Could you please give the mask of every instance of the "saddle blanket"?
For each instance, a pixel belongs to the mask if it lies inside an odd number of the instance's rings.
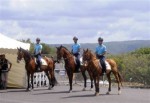
[[[46,61],[44,60],[46,59],[41,58],[40,62],[41,60],[41,65],[47,66],[48,65]],[[37,65],[37,59],[35,57],[35,62]]]
[[[80,57],[79,61],[80,59],[80,64],[83,65],[82,60],[83,62],[82,57]],[[74,55],[74,60],[75,64],[77,64],[76,57]]]
[[[110,64],[106,61],[105,62],[106,66],[106,70],[111,70],[111,68]],[[99,63],[99,64],[102,69],[101,63],[100,65],[100,61]]]

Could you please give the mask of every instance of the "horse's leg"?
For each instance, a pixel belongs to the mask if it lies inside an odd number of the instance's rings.
[[[118,95],[122,94],[121,93],[121,91],[120,88],[121,90],[120,85],[120,80],[118,74],[118,72],[113,72],[113,73],[115,76],[116,80],[118,84]]]
[[[93,90],[93,77],[90,71],[88,71],[90,78],[91,82],[91,86],[90,90]]]
[[[86,83],[87,78],[84,70],[82,73],[82,75],[84,79],[84,86],[83,91],[85,91],[87,86]]]
[[[95,90],[95,95],[96,93],[96,77],[94,75],[93,80],[94,78]]]
[[[50,71],[51,79],[52,89],[54,87],[55,83],[54,71],[52,70]]]
[[[101,76],[97,75],[96,80],[96,91],[95,95],[98,96],[99,94],[99,81],[100,77]]]
[[[51,86],[51,82],[50,78],[49,71],[45,71],[45,73],[49,81],[49,85],[48,89],[50,90],[52,87]]]
[[[73,72],[69,71],[67,71],[68,76],[69,80],[70,88],[69,93],[72,92],[72,82],[73,76]]]
[[[31,81],[32,89],[34,89],[33,78],[34,73],[31,73]]]
[[[93,90],[93,77],[90,76],[91,84],[91,86],[90,90]]]
[[[109,84],[108,92],[105,94],[110,94],[111,90],[111,80],[110,76],[111,72],[110,71],[107,75],[107,77]]]
[[[29,91],[30,85],[30,74],[31,73],[27,72],[27,89],[25,90]]]

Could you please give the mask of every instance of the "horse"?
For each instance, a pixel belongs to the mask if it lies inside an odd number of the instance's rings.
[[[34,89],[33,80],[33,76],[36,71],[37,66],[36,62],[35,57],[32,56],[28,51],[23,49],[24,48],[16,48],[18,49],[17,56],[17,62],[19,63],[22,59],[23,58],[25,62],[25,67],[27,75],[27,89],[25,90],[29,91],[30,85],[30,75],[31,77],[31,83],[32,89]],[[52,58],[44,57],[42,58],[46,61],[47,65],[41,65],[40,69],[41,67],[40,71],[37,72],[41,72],[44,71],[46,75],[47,76],[49,81],[49,85],[48,89],[52,89],[54,87],[56,80],[54,74],[55,62]]]
[[[61,45],[60,47],[56,47],[57,49],[57,63],[58,61],[58,64],[61,59],[62,58],[63,58],[65,63],[65,67],[69,80],[70,90],[69,88],[69,93],[72,92],[72,85],[73,77],[73,73],[75,73],[75,69],[76,65],[74,57],[70,51],[65,47]],[[84,79],[84,86],[83,90],[85,90],[86,86],[86,73],[85,75],[86,69],[88,71],[89,70],[85,65],[81,65],[80,68],[80,69],[82,73],[82,75]],[[93,84],[91,81],[91,91],[93,87]],[[90,77],[92,77],[91,75]]]
[[[83,61],[88,67],[91,71],[94,81],[95,87],[95,94],[96,96],[99,95],[99,84],[100,76],[102,76],[102,67],[100,65],[99,59],[96,58],[96,55],[91,52],[91,50],[86,49],[88,50],[83,50]],[[110,94],[111,90],[111,79],[110,75],[112,71],[114,75],[118,84],[118,95],[121,94],[121,90],[120,86],[122,86],[122,78],[119,72],[117,67],[117,63],[112,59],[106,59],[106,60],[110,66],[111,69],[107,70],[109,69],[106,69],[106,73],[108,80],[109,84],[108,91],[106,94]]]

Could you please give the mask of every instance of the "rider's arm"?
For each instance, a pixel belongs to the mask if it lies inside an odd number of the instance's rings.
[[[38,54],[41,54],[42,52],[42,46],[41,44],[39,50]]]
[[[79,43],[78,54],[80,52],[81,48],[80,44]]]
[[[12,66],[12,63],[11,62],[7,60],[8,65],[9,64],[8,70],[9,72]]]

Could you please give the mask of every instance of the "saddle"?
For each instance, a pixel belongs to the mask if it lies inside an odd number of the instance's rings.
[[[107,72],[107,70],[111,70],[111,67],[109,63],[105,60],[106,70]],[[100,68],[104,69],[102,65],[104,65],[100,63],[102,62],[99,62],[99,64]]]
[[[41,66],[47,66],[48,65],[45,59],[41,58],[40,63]],[[36,58],[35,59],[35,63],[38,65],[39,60]]]
[[[46,59],[41,58],[39,61],[36,57],[34,60],[35,60],[36,66],[36,72],[41,72],[41,66],[47,66],[48,65],[46,61],[44,60]]]

